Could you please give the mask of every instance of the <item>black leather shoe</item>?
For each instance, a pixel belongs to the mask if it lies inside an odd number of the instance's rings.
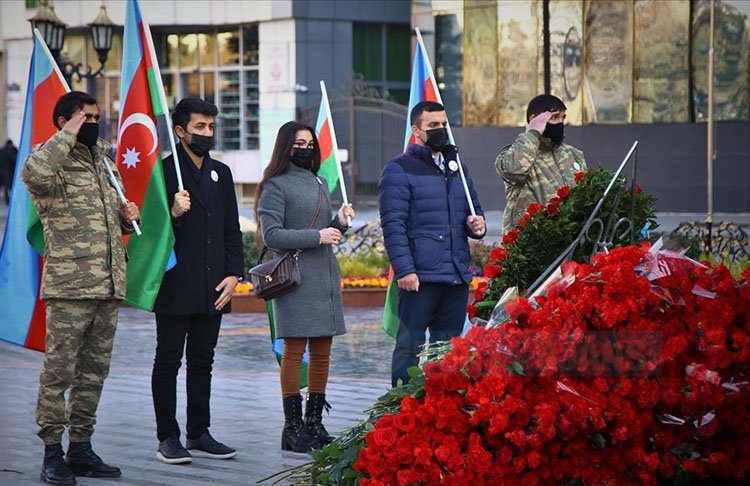
[[[97,478],[115,478],[121,476],[121,470],[116,467],[108,465],[93,451],[90,442],[70,442],[66,456],[66,460],[70,468],[76,476],[81,476]]]
[[[180,442],[179,437],[173,436],[159,443],[159,445],[156,456],[158,460],[168,464],[186,464],[192,462],[192,455],[184,448]]]
[[[58,444],[45,445],[45,451],[42,469],[40,476],[41,481],[50,484],[68,486],[77,485],[75,476],[68,465],[65,461],[62,446]]]
[[[235,457],[238,451],[224,444],[217,441],[206,431],[197,439],[186,439],[186,447],[189,453],[197,457],[203,457],[217,459],[229,459]]]

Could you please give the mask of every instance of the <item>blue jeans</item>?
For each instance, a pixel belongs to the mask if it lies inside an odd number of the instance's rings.
[[[407,369],[418,364],[418,355],[420,348],[425,342],[425,330],[430,330],[430,343],[448,340],[461,334],[465,322],[468,297],[468,284],[457,285],[437,283],[420,283],[418,292],[398,290],[399,301],[398,310],[400,323],[396,338],[396,344],[392,359],[392,385],[395,387],[399,378],[406,384],[409,379]]]

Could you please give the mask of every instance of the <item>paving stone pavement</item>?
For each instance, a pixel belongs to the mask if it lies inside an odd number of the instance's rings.
[[[309,456],[280,451],[280,436],[283,420],[277,363],[271,351],[266,318],[261,314],[232,314],[225,316],[215,358],[212,392],[212,434],[219,440],[239,449],[236,459],[222,461],[194,457],[192,465],[166,465],[154,459],[157,444],[150,386],[150,375],[155,345],[155,327],[153,314],[125,307],[121,310],[110,375],[105,384],[97,418],[98,422],[92,443],[104,460],[123,469],[123,477],[115,479],[78,478],[78,485],[248,485],[279,471],[305,462]],[[333,408],[324,422],[331,433],[335,434],[361,419],[365,410],[388,388],[390,377],[390,358],[393,342],[381,329],[382,308],[372,309],[345,309],[348,334],[334,340],[328,398]],[[0,368],[3,372],[0,393],[0,485],[38,483],[43,447],[36,434],[34,411],[43,354],[0,342]],[[184,430],[185,418],[184,364],[178,379],[178,421]]]

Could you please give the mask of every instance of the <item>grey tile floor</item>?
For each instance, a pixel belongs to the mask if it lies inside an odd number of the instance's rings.
[[[280,451],[279,444],[283,417],[278,379],[278,366],[271,351],[266,320],[263,314],[232,314],[225,316],[216,354],[212,391],[212,434],[219,440],[238,449],[238,456],[232,460],[221,461],[196,458],[191,465],[167,465],[155,460],[156,440],[150,385],[150,374],[155,342],[155,326],[152,314],[132,308],[122,308],[116,337],[110,376],[106,382],[99,410],[97,427],[93,439],[94,449],[107,461],[122,468],[123,476],[115,480],[78,479],[79,485],[235,485],[252,484],[262,478],[306,461],[309,456]],[[389,382],[390,354],[394,342],[381,329],[381,309],[345,309],[349,333],[334,340],[328,398],[334,408],[324,422],[334,435],[363,417],[363,412],[387,389]],[[38,482],[43,446],[35,434],[34,410],[43,354],[0,342],[0,477],[0,485],[24,484]],[[183,429],[185,421],[184,365],[178,379],[178,420]]]

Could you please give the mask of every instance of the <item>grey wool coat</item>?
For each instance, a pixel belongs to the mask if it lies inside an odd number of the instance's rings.
[[[260,196],[258,211],[263,240],[268,247],[277,251],[302,250],[298,261],[302,284],[290,293],[272,301],[277,338],[298,337],[321,337],[342,335],[346,332],[343,315],[339,265],[330,245],[320,245],[320,228],[333,227],[344,232],[347,228],[341,226],[336,216],[331,218],[332,210],[327,188],[322,181],[310,171],[291,165],[287,171],[266,181]],[[310,228],[317,209],[320,193],[323,197],[320,213],[314,226]]]

